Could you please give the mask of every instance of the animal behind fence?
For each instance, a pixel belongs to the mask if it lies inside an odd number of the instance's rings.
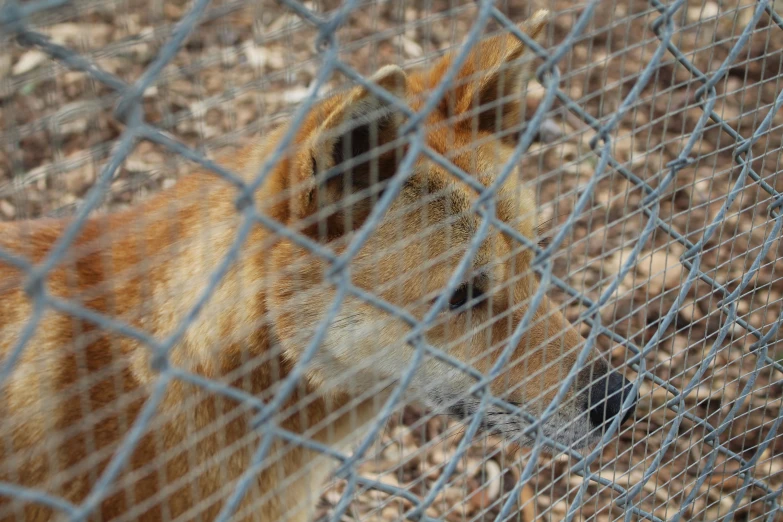
[[[192,4],[8,2],[0,8],[6,74],[0,84],[4,129],[0,199],[0,327],[3,445],[0,454],[0,520],[96,519],[113,520],[309,519],[692,520],[780,519],[780,368],[777,342],[781,297],[777,271],[781,222],[776,177],[780,137],[782,23],[771,2],[547,2],[427,2],[212,3],[198,0]]]

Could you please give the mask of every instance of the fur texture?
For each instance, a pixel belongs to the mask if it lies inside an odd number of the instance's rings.
[[[0,425],[0,480],[80,502],[86,498],[152,391],[158,377],[150,349],[129,337],[48,307],[2,390]],[[172,334],[206,288],[209,278],[230,248],[242,219],[235,207],[237,191],[212,173],[196,172],[135,208],[90,220],[47,279],[46,292],[165,339]],[[257,224],[244,244],[239,258],[170,355],[171,367],[231,385],[266,402],[300,358],[337,293],[325,279],[330,263]],[[255,194],[258,211],[341,255],[371,210],[406,149],[395,137],[404,115],[362,87],[320,101],[296,134],[295,144]],[[261,434],[250,429],[254,411],[239,402],[174,379],[123,472],[91,516],[95,520],[210,520],[219,512],[257,448]],[[413,175],[350,266],[351,282],[420,318],[447,282],[481,222],[470,210],[477,193],[423,155],[415,163]],[[349,293],[307,373],[275,419],[285,429],[329,445],[344,446],[356,438],[381,407],[391,385],[409,365],[414,350],[404,342],[409,325]],[[486,39],[472,52],[455,85],[427,122],[427,146],[444,155],[483,185],[491,184],[513,148],[524,101],[524,47],[510,35]],[[427,342],[486,373],[524,313],[539,283],[530,271],[531,253],[503,234],[494,231],[480,247],[464,284],[472,299],[456,310],[445,309],[426,333]],[[491,386],[495,393],[539,413],[574,363],[581,337],[546,299],[507,366]],[[277,441],[234,515],[236,520],[306,520],[317,501],[318,488],[334,464],[313,451]],[[0,353],[5,359],[33,314],[33,303],[24,290],[25,273],[0,262]],[[0,247],[37,263],[45,258],[68,225],[67,219],[0,223]],[[409,393],[435,407],[448,408],[474,384],[474,380],[429,357],[416,372]],[[407,74],[397,67],[382,68],[372,80],[417,111],[448,68],[453,57],[446,55],[431,69]],[[516,176],[511,176],[498,192],[497,216],[527,237],[534,238],[535,202]],[[589,441],[585,398],[574,390],[545,429],[564,443],[578,445]],[[222,163],[251,180],[287,129],[284,125]],[[0,496],[0,521],[45,521],[56,515],[50,507]],[[544,29],[546,12],[539,12],[521,28],[534,37]],[[523,423],[507,418],[503,430],[512,440]],[[380,155],[368,162],[367,152]]]

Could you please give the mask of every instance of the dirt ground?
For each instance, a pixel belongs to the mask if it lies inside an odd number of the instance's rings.
[[[267,0],[250,3],[224,0],[213,2],[207,19],[143,98],[146,118],[182,141],[210,154],[247,141],[289,113],[305,96],[320,64],[314,49],[315,30],[278,3]],[[111,115],[116,96],[83,73],[66,71],[43,54],[2,39],[0,50],[0,220],[69,214],[83,198],[123,127]],[[679,156],[703,112],[694,95],[702,83],[667,51],[647,85],[611,134],[612,157],[638,181],[629,180],[616,168],[607,169],[555,260],[555,274],[593,301],[610,286],[644,226],[642,181],[655,187],[669,171],[667,165]],[[632,505],[665,520],[674,516],[690,493],[696,496],[681,515],[686,520],[718,520],[741,497],[735,520],[762,520],[771,510],[760,487],[744,487],[739,462],[722,454],[707,481],[696,482],[710,454],[704,426],[686,419],[675,427],[676,414],[664,404],[674,397],[665,386],[646,379],[635,419],[590,467],[598,476],[627,488],[641,482],[671,429],[677,435]],[[562,89],[582,111],[605,122],[617,111],[660,43],[649,26],[660,14],[643,0],[606,0],[559,65]],[[340,33],[343,59],[364,75],[389,62],[416,67],[462,41],[476,15],[475,3],[457,0],[362,2]],[[98,65],[129,82],[139,78],[188,6],[182,1],[107,0],[98,3],[82,1],[34,20],[53,40],[90,56]],[[735,408],[733,421],[716,437],[719,444],[744,458],[752,459],[781,410],[782,374],[763,362],[756,373],[755,336],[737,323],[693,391],[680,406],[715,427]],[[655,335],[689,271],[678,261],[686,248],[659,227],[599,314],[603,326],[641,348]],[[711,120],[661,201],[659,219],[681,237],[696,243],[727,200],[741,170],[734,158],[739,142]],[[588,145],[595,134],[580,117],[558,103],[550,115],[550,132],[525,155],[519,170],[535,189],[544,219],[552,219],[554,233],[567,219],[599,161]],[[362,473],[425,496],[460,441],[462,426],[411,407],[394,416],[371,458],[362,466]],[[764,15],[726,76],[717,83],[715,111],[730,129],[748,139],[783,88],[783,31]],[[455,522],[494,518],[528,458],[526,452],[511,452],[493,437],[477,440],[457,466],[457,473],[426,514]],[[682,389],[693,377],[726,321],[720,289],[701,279],[691,287],[676,318],[645,357],[647,371],[672,389]],[[707,278],[730,291],[737,288],[772,230],[771,196],[749,177],[703,250],[700,267]],[[689,0],[677,15],[673,42],[701,72],[716,71],[751,19],[755,2]],[[118,208],[142,199],[192,169],[193,165],[153,144],[141,143],[121,168],[103,208]],[[523,490],[515,520],[563,520],[582,482],[568,459],[541,457],[533,478]],[[776,239],[738,303],[738,314],[752,329],[766,333],[777,322],[783,300],[783,247]],[[507,0],[497,4],[512,21],[520,21],[536,7],[549,7],[555,14],[546,39],[547,49],[561,43],[586,5],[582,0]],[[777,113],[768,132],[751,147],[753,169],[770,187],[783,190],[783,179],[777,178],[783,137],[783,113]],[[377,491],[358,491],[344,520],[396,520],[411,505]],[[626,515],[611,487],[590,483],[574,520],[614,521]],[[773,490],[783,487],[783,438],[777,435],[747,472]],[[602,334],[598,344],[620,369],[633,352]],[[345,484],[335,480],[326,486],[317,515],[327,520]],[[551,292],[573,321],[586,307],[562,291]],[[332,0],[306,3],[317,12],[329,12],[339,4]],[[767,347],[770,358],[783,359],[783,349],[776,336]],[[534,110],[544,91],[533,86],[528,107]],[[737,400],[746,384],[753,388],[746,400]]]

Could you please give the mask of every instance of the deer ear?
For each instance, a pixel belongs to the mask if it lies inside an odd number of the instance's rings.
[[[484,40],[469,54],[457,77],[454,89],[444,98],[441,109],[445,114],[467,125],[476,126],[478,130],[494,133],[521,127],[523,95],[529,74],[531,58],[529,50],[521,40],[512,34],[504,34]],[[549,13],[545,10],[539,10],[529,19],[519,26],[520,30],[537,41],[543,35]]]
[[[372,92],[364,86],[359,86],[348,93],[345,101],[334,110],[325,120],[322,127],[316,159],[319,169],[344,166],[346,171],[352,171],[352,180],[362,186],[366,186],[369,180],[364,178],[370,168],[372,152],[395,140],[404,116],[397,106]],[[384,89],[398,99],[405,100],[407,89],[407,76],[399,66],[386,66],[373,75],[368,81]],[[380,179],[392,176],[393,172],[378,172]],[[378,154],[383,151],[376,151],[376,162]]]
[[[396,171],[403,147],[398,138],[398,130],[404,120],[405,114],[396,103],[376,94],[365,86],[359,86],[331,101],[330,105],[335,108],[328,111],[313,135],[310,148],[312,173],[316,178],[314,186],[315,208],[336,207],[341,211],[351,208],[351,212],[359,212],[359,205],[364,209],[363,196],[351,198],[351,194],[369,188],[392,177]],[[407,76],[399,66],[385,66],[367,81],[380,87],[404,104],[407,96]]]

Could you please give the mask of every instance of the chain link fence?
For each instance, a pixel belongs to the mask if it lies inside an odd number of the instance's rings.
[[[781,183],[777,176],[783,142],[783,20],[774,1],[613,1],[380,1],[124,1],[6,0],[0,7],[0,217],[7,221],[66,215],[71,218],[46,256],[37,260],[0,248],[0,264],[23,271],[32,311],[23,331],[4,343],[0,382],[11,383],[43,317],[53,310],[147,345],[159,374],[119,444],[93,448],[106,459],[90,478],[90,490],[71,497],[66,484],[78,472],[64,466],[48,487],[30,487],[14,479],[13,436],[4,428],[0,520],[24,520],[24,505],[40,504],[71,520],[97,519],[103,500],[132,487],[134,477],[125,473],[168,388],[182,382],[252,409],[260,438],[251,463],[221,499],[217,519],[228,520],[253,488],[254,477],[268,462],[276,439],[325,453],[338,471],[311,490],[318,520],[782,520],[783,464],[780,436],[783,359],[778,333],[783,314],[783,281],[780,277]],[[375,229],[409,174],[413,157],[423,154],[465,182],[465,173],[422,141],[426,118],[446,93],[460,60],[488,33],[511,31],[537,55],[534,78],[526,94],[526,125],[499,177],[521,176],[536,195],[537,211],[551,226],[551,241],[540,245],[516,233],[518,243],[536,252],[533,267],[543,281],[531,308],[548,294],[586,339],[580,354],[596,348],[632,381],[640,397],[632,423],[613,423],[595,448],[579,452],[545,437],[536,418],[529,419],[537,442],[532,448],[509,448],[498,436],[477,435],[485,412],[493,405],[524,416],[517,406],[487,393],[489,377],[446,356],[422,337],[459,281],[460,273],[451,276],[440,300],[421,320],[354,286],[347,275],[351,260]],[[327,259],[340,296],[351,295],[411,324],[409,371],[382,387],[394,389],[367,433],[345,454],[284,429],[273,421],[290,396],[296,396],[301,378],[320,346],[328,320],[315,332],[306,352],[271,397],[255,397],[228,382],[212,380],[171,363],[169,354],[201,314],[210,314],[210,298],[246,245],[252,228],[260,225]],[[382,65],[426,66],[448,49],[456,51],[456,64],[417,112],[393,98],[388,101],[408,117],[401,134],[411,148],[352,244],[338,256],[245,204],[285,153],[279,146],[249,183],[211,158],[213,153],[267,132],[285,117],[293,123],[281,142],[289,142],[324,90],[358,84],[383,97],[383,91],[367,79]],[[238,223],[231,245],[176,328],[165,339],[88,306],[87,301],[59,299],[46,291],[46,279],[67,256],[77,235],[96,211],[120,209],[141,201],[199,166],[236,187]],[[437,356],[473,378],[478,411],[462,422],[406,404],[402,395],[419,363]],[[475,210],[485,222],[460,266],[461,272],[491,228],[513,232],[493,215],[494,185],[482,188]],[[549,8],[551,19],[539,44],[516,26],[539,7]],[[140,500],[117,520],[134,520],[177,490]],[[202,519],[208,511],[205,498],[178,517],[159,512],[159,519]],[[512,348],[532,320],[526,316],[510,336]],[[559,386],[562,393],[572,385],[575,369]],[[334,320],[341,302],[336,299],[326,319]]]

